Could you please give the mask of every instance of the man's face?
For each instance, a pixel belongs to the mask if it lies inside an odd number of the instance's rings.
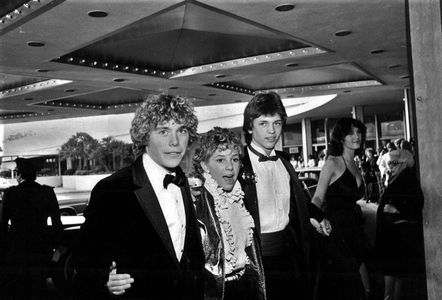
[[[173,169],[179,165],[184,155],[188,145],[189,139],[189,131],[183,124],[179,124],[172,120],[158,124],[156,128],[151,132],[146,150],[147,154],[159,165],[169,169]]]
[[[283,123],[282,119],[278,113],[273,115],[263,115],[253,120],[251,132],[252,136],[252,141],[263,149],[268,155],[274,149],[275,145],[280,137],[282,131]]]

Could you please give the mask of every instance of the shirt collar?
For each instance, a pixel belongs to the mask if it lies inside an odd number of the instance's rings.
[[[254,149],[263,155],[266,156],[275,156],[276,154],[276,153],[275,149],[272,149],[271,153],[268,155],[265,152],[262,148],[252,141],[250,144]],[[257,155],[253,153],[252,153],[255,157]]]
[[[165,168],[156,163],[147,153],[143,153],[143,166],[145,170],[150,182],[155,189],[162,189],[163,187],[163,182],[165,175],[169,174],[174,175],[176,174],[171,172],[170,172]]]

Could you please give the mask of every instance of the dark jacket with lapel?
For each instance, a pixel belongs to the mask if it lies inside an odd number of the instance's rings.
[[[276,151],[276,154],[283,164],[290,176],[290,193],[291,191],[290,202],[289,223],[285,231],[285,236],[286,246],[290,254],[289,263],[293,264],[294,270],[297,274],[299,279],[304,282],[306,287],[309,286],[310,254],[310,241],[309,241],[311,226],[310,227],[308,201],[305,196],[302,186],[293,167],[285,157],[283,152]],[[260,233],[260,223],[258,201],[255,182],[254,174],[247,148],[246,146],[244,150],[243,167],[239,179],[245,193],[245,197],[244,202],[246,207],[254,219],[257,231]]]
[[[197,231],[196,220],[188,186],[181,187],[186,214],[186,237],[184,251],[181,261],[177,260],[167,225],[157,198],[144,170],[141,156],[132,166],[125,168],[102,180],[94,187],[89,205],[85,212],[86,220],[82,227],[79,240],[73,251],[73,264],[77,273],[74,286],[78,298],[89,298],[93,295],[102,298],[109,294],[105,285],[107,281],[111,262],[115,261],[117,265],[117,273],[128,273],[134,278],[134,282],[122,297],[129,299],[202,299],[203,293],[202,275],[204,260],[199,232]]]

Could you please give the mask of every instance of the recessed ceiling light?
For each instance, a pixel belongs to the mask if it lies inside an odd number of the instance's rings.
[[[216,96],[216,93],[212,93],[210,94],[207,95],[210,96],[213,97],[211,96]]]
[[[235,100],[234,102],[238,103],[243,101],[241,100]]]
[[[171,90],[174,90],[179,88],[175,86],[174,86],[168,88]]]
[[[389,65],[388,68],[388,69],[392,69],[400,67],[400,65],[398,64],[391,64],[393,65]]]
[[[349,30],[339,30],[341,31],[337,31],[335,34],[335,36],[341,37],[349,35],[353,32]]]
[[[76,90],[74,89],[66,89],[65,92],[73,92]]]
[[[50,112],[54,111],[54,109],[49,109],[46,111]]]
[[[24,98],[25,102],[26,101],[34,100],[34,98],[30,97]]]
[[[297,63],[289,63],[284,66],[286,67],[296,67],[300,65]]]
[[[45,73],[50,71],[46,69],[45,69],[37,69],[36,71],[41,73]]]
[[[287,98],[292,98],[296,96],[293,95],[288,95]]]
[[[45,43],[38,41],[31,41],[27,42],[27,45],[31,47],[42,47],[46,44]]]
[[[295,8],[295,5],[291,4],[283,4],[281,5],[280,5],[276,7],[275,8],[276,11],[280,12],[284,12],[292,10]]]
[[[88,13],[88,14],[90,17],[101,18],[108,16],[108,13],[107,13],[103,11],[91,11],[89,12]]]
[[[214,76],[217,78],[223,78],[227,76],[223,74],[219,74]]]
[[[381,49],[373,49],[375,50],[371,50],[370,53],[373,54],[379,54],[385,52],[385,50]]]
[[[408,75],[404,75],[399,77],[401,78],[399,79],[407,79],[411,77]]]
[[[115,82],[123,82],[127,80],[123,78],[122,78],[116,78],[112,80]]]
[[[351,93],[351,90],[344,90],[343,93]]]

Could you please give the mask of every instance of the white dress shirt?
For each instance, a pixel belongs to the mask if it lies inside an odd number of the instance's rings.
[[[261,231],[263,233],[269,233],[283,230],[289,224],[290,196],[290,176],[280,159],[273,161],[270,160],[261,162],[258,161],[258,156],[248,149],[248,151],[253,170],[256,176],[256,185]],[[264,155],[266,154],[259,146],[252,142],[251,146],[256,150]],[[271,151],[270,156],[276,155],[275,150]]]
[[[180,261],[184,248],[186,228],[186,221],[184,204],[180,188],[172,183],[168,185],[167,189],[164,188],[163,181],[166,174],[176,175],[174,173],[170,173],[168,170],[154,162],[147,153],[143,153],[143,166],[157,197],[169,230],[169,231],[178,261]]]

